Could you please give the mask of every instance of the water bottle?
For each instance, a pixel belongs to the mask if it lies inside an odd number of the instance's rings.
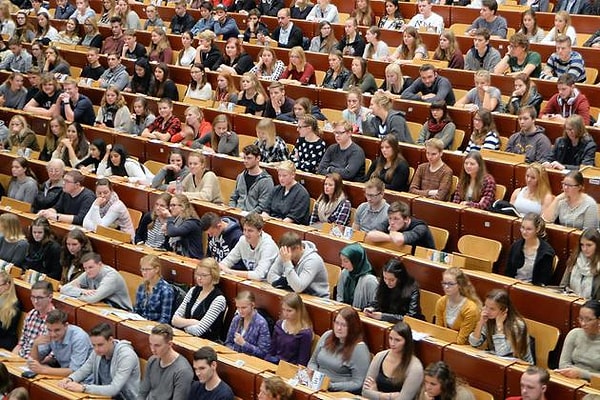
[[[181,177],[179,177],[176,179],[175,190],[175,194],[179,194],[183,193],[183,187]]]

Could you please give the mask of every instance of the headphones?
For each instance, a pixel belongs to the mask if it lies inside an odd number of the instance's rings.
[[[572,106],[575,101],[577,97],[578,93],[575,88],[571,91],[571,95],[566,101],[566,105],[571,106]],[[558,104],[562,107],[565,106],[565,100],[558,96],[557,99]]]

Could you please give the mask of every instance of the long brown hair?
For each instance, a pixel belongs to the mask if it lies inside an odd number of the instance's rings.
[[[0,295],[0,323],[4,329],[8,329],[10,326],[13,319],[18,311],[17,305],[18,301],[15,288],[13,279],[8,273],[4,271],[0,271],[0,283],[9,285],[9,288],[5,292]]]
[[[523,359],[528,352],[528,347],[529,343],[527,325],[523,318],[513,305],[507,292],[502,289],[494,289],[486,295],[486,300],[494,301],[501,311],[507,310],[507,315],[503,325],[503,330],[510,343],[513,350],[513,356],[517,358]],[[487,333],[485,344],[487,349],[493,349],[493,332],[495,332],[496,321],[492,319],[488,319],[486,323]]]
[[[289,333],[295,334],[302,330],[307,329],[312,330],[313,325],[307,310],[305,306],[301,297],[296,293],[287,293],[282,299],[282,303],[291,308],[295,310],[298,317],[297,325],[291,329],[295,331]]]
[[[581,252],[581,240],[586,239],[584,240],[592,241],[595,245],[595,252],[590,262],[590,269],[594,276],[600,275],[600,231],[595,228],[588,228],[583,231],[580,237],[578,246],[576,250],[571,253],[571,255],[567,261],[567,271],[570,271],[574,267]]]
[[[356,345],[363,340],[363,329],[358,312],[348,305],[337,312],[336,319],[338,315],[343,318],[347,325],[347,335],[343,343],[335,335],[333,330],[326,340],[324,344],[325,349],[332,353],[336,353],[341,352],[343,362],[344,361],[349,361]],[[341,343],[341,349],[339,349]]]
[[[381,140],[381,144],[386,143],[391,147],[393,153],[392,156],[390,168],[386,171],[385,177],[386,181],[391,182],[395,173],[396,167],[402,162],[407,162],[401,153],[399,145],[398,140],[394,134],[388,134]],[[383,156],[382,156],[377,159],[375,169],[371,176],[372,177],[379,177],[380,172],[383,170],[387,161]]]
[[[472,197],[474,201],[479,201],[483,184],[484,177],[487,173],[485,163],[479,151],[471,151],[465,158],[464,160],[471,159],[475,160],[479,167],[478,170],[473,187]],[[463,165],[459,182],[459,186],[458,190],[460,194],[462,199],[465,199],[469,187],[471,183],[471,176],[467,174]]]
[[[403,383],[406,377],[408,368],[414,354],[414,343],[410,326],[403,321],[400,321],[392,327],[392,331],[393,331],[404,339],[404,344],[400,362],[393,371],[391,379],[394,384],[398,384]]]

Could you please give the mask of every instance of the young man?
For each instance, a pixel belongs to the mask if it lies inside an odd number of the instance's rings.
[[[595,2],[583,0],[558,0],[555,5],[556,5],[554,12],[562,11],[566,11],[570,14],[593,15],[595,14],[592,5]]]
[[[173,328],[166,324],[160,324],[153,327],[149,339],[150,350],[153,354],[147,362],[143,380],[142,380],[137,400],[171,399],[176,400],[184,400],[188,399],[193,379],[193,371],[188,361],[173,349]]]
[[[215,21],[213,27],[213,32],[218,36],[222,36],[222,40],[226,41],[230,38],[237,38],[240,33],[235,20],[227,15],[227,7],[223,4],[219,4],[215,6]]]
[[[33,284],[31,291],[30,298],[33,304],[33,309],[29,311],[25,319],[21,336],[17,345],[13,350],[13,352],[24,358],[28,358],[35,339],[39,336],[44,336],[48,334],[46,324],[48,313],[55,309],[52,301],[53,289],[51,284],[47,281],[39,281]]]
[[[49,312],[46,320],[47,334],[36,338],[31,349],[30,357],[28,360],[28,368],[34,372],[40,374],[65,377],[80,369],[87,359],[92,350],[92,346],[88,335],[79,326],[68,324],[68,314],[58,308]],[[48,364],[57,364],[56,369]]]
[[[229,206],[240,208],[244,211],[261,213],[269,209],[269,202],[274,186],[273,180],[270,174],[262,169],[259,164],[260,163],[261,153],[259,147],[253,144],[244,147],[243,151],[244,155],[243,159],[245,170],[239,174],[236,180],[236,186],[230,198]]]
[[[84,176],[78,170],[71,170],[64,175],[63,182],[63,193],[58,202],[53,208],[41,210],[37,215],[45,217],[50,220],[75,225],[82,225],[85,216],[91,207],[96,198],[95,194],[89,189],[83,186]]]
[[[221,217],[212,212],[207,212],[201,217],[200,221],[204,231],[206,231],[208,236],[206,256],[214,258],[219,262],[225,259],[238,242],[243,233],[240,225],[236,219],[227,216]],[[236,265],[235,269],[244,269],[241,259]]]
[[[155,4],[150,4],[145,7],[146,18],[146,22],[144,24],[144,30],[150,31],[154,27],[164,27],[164,21],[159,17]],[[162,1],[161,4],[162,6]]]
[[[290,8],[282,8],[277,13],[277,17],[279,26],[272,32],[272,39],[278,42],[278,47],[289,48],[297,46],[302,46],[303,36],[301,29],[294,25],[290,18]],[[261,10],[262,15],[271,15],[268,14]]]
[[[266,32],[267,36],[269,31],[267,26],[262,22],[260,21],[261,15],[260,11],[256,8],[252,8],[248,13],[247,22],[247,27],[244,33],[244,37],[243,41],[248,42],[252,39],[258,38],[259,32]]]
[[[231,251],[219,264],[221,271],[248,279],[261,281],[265,279],[278,254],[278,249],[276,244],[268,233],[263,232],[264,222],[261,216],[255,212],[251,212],[242,219],[243,233],[235,247]],[[238,270],[231,269],[235,266],[240,264],[240,260],[243,264],[243,270]]]
[[[271,118],[275,118],[279,115],[292,112],[295,101],[285,94],[285,87],[280,81],[274,81],[268,86],[269,100],[267,100],[263,114],[263,117]]]
[[[294,232],[286,232],[281,237],[279,241],[279,255],[270,269],[266,280],[275,287],[290,287],[295,293],[304,293],[315,296],[325,298],[329,298],[329,290],[328,275],[322,258],[319,254],[315,244],[309,241],[304,241]]]
[[[191,30],[195,23],[194,17],[187,12],[187,2],[184,0],[179,0],[175,5],[175,15],[172,17],[170,25],[170,33],[173,34],[179,35],[186,31]]]
[[[537,116],[535,108],[531,106],[526,106],[519,109],[518,119],[520,131],[510,136],[507,146],[506,151],[511,153],[520,154],[526,154],[525,162],[529,163],[536,162],[542,163],[551,159],[552,153],[550,140],[545,134],[545,128],[535,125],[535,120]]]
[[[423,64],[419,69],[419,73],[420,77],[413,82],[409,87],[405,89],[401,95],[402,99],[421,101],[431,103],[438,101],[446,101],[446,105],[454,105],[456,100],[453,92],[451,83],[447,78],[439,76],[435,68],[432,64]]]
[[[81,80],[90,79],[95,81],[100,79],[105,70],[104,66],[99,62],[99,49],[95,47],[90,47],[87,51],[87,56],[86,56],[88,63],[83,69],[80,75]]]
[[[584,121],[585,125],[590,125],[590,105],[586,96],[575,87],[575,77],[569,73],[565,73],[558,78],[557,83],[557,87],[558,93],[554,94],[546,104],[540,115],[541,118],[559,122],[564,122],[566,118],[572,115],[580,115]]]
[[[201,18],[194,25],[191,30],[192,34],[195,36],[202,32],[206,30],[213,30],[214,20],[212,17],[212,12],[213,8],[212,3],[206,1],[201,4],[199,9]]]
[[[189,400],[234,400],[234,394],[229,385],[220,378],[217,372],[217,353],[212,347],[204,346],[197,350],[193,355],[193,368],[198,381],[192,382],[191,388],[189,396]]]
[[[105,89],[112,85],[116,86],[121,92],[129,83],[129,76],[126,67],[121,62],[120,58],[121,50],[108,54],[107,59],[108,67],[100,77],[98,81],[101,88]]]
[[[178,117],[173,114],[173,101],[169,98],[160,98],[158,105],[158,117],[139,135],[148,139],[158,139],[165,142],[169,142],[174,135],[178,134],[181,130],[181,122]]]
[[[110,19],[110,24],[111,28],[112,36],[106,37],[103,42],[101,50],[101,54],[106,54],[115,53],[120,55],[122,53],[122,49],[124,45],[123,30],[123,24],[121,19],[118,15]]]
[[[415,194],[438,200],[447,201],[451,193],[453,171],[448,165],[443,162],[442,157],[444,148],[444,144],[439,138],[430,138],[425,143],[425,152],[428,163],[422,163],[418,166],[410,185],[409,192]]]
[[[279,11],[283,10],[284,4],[284,0],[260,0],[258,3],[258,8],[261,14],[267,16],[279,17]]]
[[[530,77],[539,78],[541,71],[541,57],[539,53],[529,50],[529,41],[526,35],[522,33],[516,33],[509,38],[509,42],[508,51],[499,63],[495,67],[493,72],[497,74],[502,74],[506,73],[510,76],[516,76],[523,73]]]
[[[424,221],[414,218],[410,215],[410,211],[409,207],[406,203],[399,201],[391,203],[387,211],[388,221],[388,229],[385,231],[373,230],[368,232],[364,240],[372,243],[387,242],[392,242],[398,246],[408,245],[415,246],[419,246],[432,249],[435,248],[433,237],[427,225]]]
[[[333,130],[336,143],[329,146],[325,152],[317,170],[317,174],[326,175],[333,172],[339,173],[344,180],[358,181],[365,175],[365,154],[362,148],[352,141],[352,135],[353,127],[349,122],[345,121],[333,122]]]
[[[547,63],[540,76],[541,79],[552,80],[556,80],[562,75],[568,73],[574,76],[576,82],[583,83],[586,79],[585,63],[582,55],[578,52],[572,50],[571,45],[571,39],[565,35],[559,35],[556,39],[556,51],[548,58]]]
[[[85,272],[72,281],[61,287],[60,292],[69,296],[77,298],[82,301],[88,303],[92,303],[105,302],[112,306],[129,311],[133,309],[126,282],[122,276],[113,268],[102,263],[100,254],[95,253],[87,253],[82,256],[81,260],[82,266]]]
[[[147,57],[147,51],[145,47],[141,44],[137,42],[136,31],[132,29],[129,29],[124,32],[124,45],[122,51],[122,58],[137,60],[138,58]]]
[[[32,61],[32,56],[23,48],[21,43],[19,39],[12,37],[8,42],[8,46],[10,51],[0,64],[0,69],[5,70],[26,73],[31,69]]]
[[[388,223],[387,213],[389,206],[384,197],[385,185],[379,178],[372,178],[365,183],[364,191],[367,201],[360,204],[357,209],[352,227],[354,231],[361,231],[368,232],[374,230],[387,231]]]
[[[444,29],[444,21],[442,16],[432,11],[432,0],[418,0],[418,14],[414,15],[410,21],[409,20],[408,26],[412,26],[418,29],[425,27],[426,31],[433,33],[441,34]]]
[[[78,82],[72,78],[67,78],[63,83],[63,88],[64,92],[58,97],[56,103],[60,110],[61,116],[68,122],[76,122],[87,125],[94,125],[96,117],[91,100],[86,96],[79,93]]]
[[[488,29],[484,28],[478,28],[473,35],[474,36],[473,41],[474,45],[467,53],[465,59],[465,70],[477,71],[483,69],[492,72],[496,66],[502,59],[500,52],[490,44],[490,33]]]
[[[101,323],[90,330],[90,339],[94,350],[80,369],[72,373],[66,378],[59,382],[58,386],[73,392],[105,396],[126,400],[136,400],[140,384],[140,374],[139,359],[130,342],[115,339],[111,326],[106,323]],[[91,378],[91,384],[82,384],[87,378]]]
[[[550,376],[547,370],[536,366],[529,366],[522,375],[520,380],[521,396],[508,397],[506,400],[547,400],[545,393],[547,389],[547,386],[550,380]]]
[[[76,9],[74,5],[73,5],[67,0],[57,0],[57,5],[55,10],[54,19],[66,20],[70,18],[70,16],[74,13]]]
[[[507,20],[503,17],[497,15],[498,5],[496,0],[482,0],[482,6],[480,11],[480,15],[472,24],[467,33],[472,36],[475,35],[477,29],[482,28],[487,28],[493,38],[497,38],[506,39],[507,33]]]

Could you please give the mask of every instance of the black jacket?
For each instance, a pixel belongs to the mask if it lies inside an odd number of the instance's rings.
[[[287,44],[282,44],[279,40],[281,28],[279,26],[274,30],[272,34],[272,38],[278,42],[278,47],[287,48],[291,48],[297,46],[302,46],[303,42],[303,36],[302,32],[300,28],[294,24],[291,29]]]
[[[553,263],[555,252],[551,245],[544,240],[540,239],[540,243],[535,257],[532,279],[532,283],[536,285],[546,285],[550,283],[553,272]],[[524,263],[524,259],[523,248],[525,240],[522,238],[513,243],[510,249],[506,269],[504,272],[505,275],[511,277],[515,277],[518,269],[522,267]]]
[[[183,32],[191,30],[195,23],[193,16],[186,12],[182,17],[175,15],[172,18],[170,26],[172,34],[182,34]]]
[[[573,148],[571,146],[567,146],[570,139],[562,137],[558,138],[555,143],[553,148],[552,161],[557,161],[565,166],[568,170],[579,170],[581,165],[589,165],[593,166],[595,162],[595,154],[597,146],[594,140],[591,136],[586,134],[579,141],[577,146]],[[567,156],[567,151],[569,151],[569,147],[574,151],[573,159],[574,165],[565,165],[565,161]]]

